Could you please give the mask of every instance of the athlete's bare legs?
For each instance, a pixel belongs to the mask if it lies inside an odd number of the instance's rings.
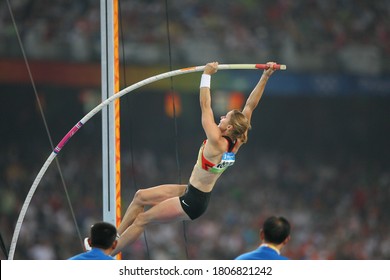
[[[111,255],[115,255],[121,251],[126,246],[131,244],[137,240],[140,236],[144,230],[146,225],[150,223],[161,223],[186,220],[190,219],[187,214],[183,210],[179,198],[184,192],[186,187],[184,184],[184,190],[180,194],[162,201],[159,203],[153,206],[148,210],[144,212],[142,211],[138,211],[138,214],[132,222],[127,228],[123,229],[120,235],[117,246]],[[130,212],[134,212],[130,209],[128,216],[130,221]]]
[[[187,185],[167,184],[145,189],[141,189],[137,191],[132,201],[127,209],[119,227],[118,228],[118,234],[120,235],[133,223],[137,216],[145,210],[145,206],[153,206],[161,202],[173,197],[178,197],[182,196],[185,192]]]

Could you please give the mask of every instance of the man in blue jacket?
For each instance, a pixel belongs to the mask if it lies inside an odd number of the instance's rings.
[[[116,228],[112,224],[105,222],[99,222],[91,226],[90,232],[90,237],[86,239],[85,247],[86,252],[81,253],[68,259],[70,260],[114,260],[114,258],[110,255],[117,245],[117,232]]]
[[[236,260],[288,260],[288,258],[280,254],[281,249],[287,244],[290,239],[290,225],[288,221],[283,217],[279,217],[273,216],[266,219],[260,232],[261,244],[258,248],[252,251],[243,254],[237,257]]]

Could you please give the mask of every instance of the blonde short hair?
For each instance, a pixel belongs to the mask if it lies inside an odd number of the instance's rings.
[[[233,129],[230,134],[233,139],[233,140],[238,139],[239,139],[244,143],[248,142],[247,141],[247,137],[246,133],[251,127],[249,122],[245,115],[240,111],[236,109],[234,111],[233,109],[230,119],[230,123],[233,127]]]

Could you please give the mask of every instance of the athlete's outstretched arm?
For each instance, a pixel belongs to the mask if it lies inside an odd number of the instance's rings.
[[[264,90],[269,78],[275,70],[276,69],[273,69],[272,65],[276,63],[273,62],[268,62],[267,64],[271,66],[266,70],[264,70],[262,75],[256,86],[255,86],[247,100],[243,110],[243,113],[247,118],[250,124],[251,120],[252,114],[255,109],[257,106],[263,94]]]
[[[219,142],[223,140],[221,132],[216,123],[215,123],[213,111],[211,105],[211,100],[210,83],[211,75],[217,72],[218,66],[218,62],[207,63],[204,71],[202,77],[200,88],[200,94],[199,99],[200,97],[201,118],[202,126],[206,134],[209,144],[215,147],[220,147]]]

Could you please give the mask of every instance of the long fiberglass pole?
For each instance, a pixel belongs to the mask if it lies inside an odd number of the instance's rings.
[[[111,96],[95,107],[78,122],[62,139],[49,156],[41,168],[30,189],[25,200],[18,218],[11,243],[9,255],[8,259],[11,260],[13,259],[16,246],[22,224],[26,213],[34,193],[38,186],[47,169],[53,160],[65,145],[77,132],[85,124],[95,115],[112,102],[120,98],[126,94],[148,84],[170,77],[202,71],[204,70],[205,66],[195,66],[176,70],[175,70],[150,77],[134,84],[126,88]],[[223,70],[246,69],[250,70],[261,69],[266,69],[270,66],[266,64],[222,64],[218,66],[218,70]],[[285,70],[287,66],[278,64],[273,66],[276,69]]]

